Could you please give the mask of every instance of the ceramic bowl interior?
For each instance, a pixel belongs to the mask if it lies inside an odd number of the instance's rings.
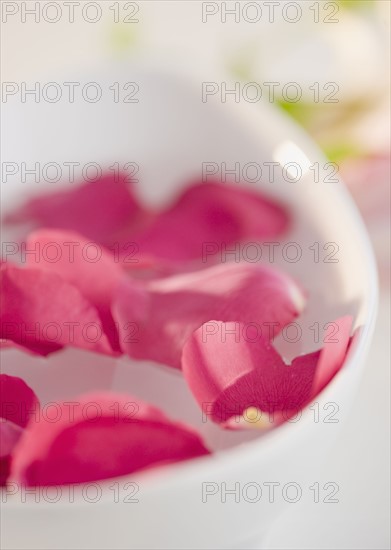
[[[237,183],[256,189],[283,202],[293,211],[294,222],[292,230],[279,245],[275,263],[298,279],[309,292],[308,307],[298,321],[303,335],[297,343],[289,343],[279,337],[275,345],[287,359],[319,347],[310,328],[317,322],[320,326],[350,312],[354,317],[356,326],[366,327],[356,343],[351,360],[362,352],[368,339],[376,301],[376,288],[374,262],[363,225],[337,174],[331,175],[332,169],[306,135],[270,105],[228,102],[222,103],[214,96],[202,102],[200,85],[177,75],[129,66],[121,66],[99,71],[89,70],[81,75],[80,82],[98,82],[103,91],[101,102],[93,103],[83,101],[52,103],[31,101],[5,104],[3,122],[7,139],[3,146],[3,159],[30,167],[38,163],[40,172],[47,163],[57,162],[66,173],[65,163],[98,163],[102,166],[132,162],[139,164],[137,191],[150,204],[166,204],[192,179],[201,175],[203,162],[226,163],[228,170],[238,163],[240,167],[256,162],[264,175],[260,181]],[[4,352],[2,366],[4,372],[23,376],[33,387],[43,403],[72,398],[87,391],[99,389],[124,390],[159,405],[172,417],[185,421],[199,429],[212,449],[223,450],[263,436],[257,432],[226,432],[203,420],[201,413],[178,373],[158,365],[123,358],[114,360],[81,351],[68,349],[47,360],[28,356],[13,350]],[[3,205],[10,209],[30,196],[75,183],[35,183],[33,174],[27,175],[24,183],[19,172],[4,182],[2,191]],[[139,103],[114,102],[110,86],[118,82],[138,82]],[[266,162],[293,163],[301,167],[301,178],[297,181],[288,181],[278,169],[272,182]],[[283,258],[280,250],[288,243],[295,243],[303,253],[298,262],[290,262]],[[17,239],[19,234],[5,228],[2,241]],[[73,79],[65,74],[59,79],[49,74],[45,81],[67,82]],[[314,259],[314,246],[320,251],[319,262]],[[316,181],[316,162],[320,171],[320,179]]]

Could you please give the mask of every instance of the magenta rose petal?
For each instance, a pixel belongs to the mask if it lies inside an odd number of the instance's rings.
[[[34,392],[23,380],[18,377],[11,376],[4,374],[0,374],[0,400],[1,406],[0,417],[13,423],[24,429],[28,423],[30,417],[30,413],[40,404]]]
[[[226,323],[218,322],[218,332],[212,335],[206,335],[205,325],[194,332],[185,345],[182,358],[182,368],[184,376],[192,392],[199,404],[211,417],[216,422],[225,422],[235,415],[241,415],[245,410],[253,408],[266,413],[297,410],[304,404],[309,397],[316,364],[314,360],[286,365],[270,342],[258,338],[248,330],[243,323]]]
[[[0,307],[1,338],[7,341],[11,341],[41,355],[47,355],[66,346],[71,346],[112,355],[113,351],[104,332],[97,309],[84,297],[76,287],[65,281],[55,273],[33,268],[22,268],[7,266],[2,266],[0,273],[0,284],[2,291]]]
[[[12,452],[23,431],[21,427],[9,421],[0,418],[0,487],[5,486],[9,475]]]
[[[22,379],[4,374],[0,374],[0,404],[1,408],[0,413],[0,485],[4,485],[8,477],[12,452],[22,433],[29,421],[32,414],[36,413],[39,406],[39,402],[35,394],[32,390]]]
[[[130,233],[144,223],[144,219],[147,215],[136,199],[132,191],[131,183],[127,183],[125,175],[117,176],[113,173],[104,175],[101,179],[79,185],[75,187],[36,197],[27,202],[21,209],[9,215],[6,221],[10,223],[31,222],[37,226],[75,231],[95,241],[111,247],[117,238],[117,234]]]
[[[21,427],[5,419],[0,419],[0,459],[11,455],[11,452],[23,431]]]
[[[29,267],[35,266],[50,272],[56,273],[66,281],[77,287],[81,292],[98,310],[102,323],[103,328],[114,350],[119,351],[118,334],[111,312],[111,303],[123,274],[120,264],[115,259],[106,249],[74,232],[66,231],[41,229],[30,234],[27,240],[27,249],[40,251],[37,256],[31,255],[26,256]]]
[[[257,192],[237,186],[219,183],[198,183],[187,188],[174,204],[158,216],[145,231],[137,236],[141,257],[156,258],[162,261],[182,262],[201,258],[206,250],[210,253],[216,252],[223,245],[246,240],[258,240],[279,236],[287,230],[290,220],[285,208]]]
[[[349,343],[351,318],[346,317],[336,321],[341,328],[341,338],[336,348],[331,349],[332,343],[327,343],[323,349],[295,358],[290,365],[285,364],[270,342],[256,338],[256,333],[246,329],[246,325],[235,322],[228,323],[216,322],[218,329],[214,334],[208,333],[206,324],[192,334],[185,344],[182,357],[182,370],[189,387],[201,408],[214,421],[230,429],[253,428],[266,428],[277,425],[300,412],[331,379],[343,364]]]
[[[12,479],[31,486],[86,482],[129,474],[156,465],[185,460],[209,454],[198,435],[181,423],[170,421],[162,411],[128,395],[107,393],[86,395],[79,398],[71,413],[65,403],[60,405],[62,414],[59,422],[53,423],[41,418],[39,423],[32,423],[24,433],[14,452],[11,475]]]
[[[118,321],[123,351],[135,358],[151,360],[179,368],[182,349],[188,337],[201,325],[212,319],[223,321],[241,321],[255,326],[268,336],[275,334],[302,312],[306,300],[302,291],[292,278],[282,272],[263,265],[227,263],[211,267],[204,270],[153,281],[143,286],[147,293],[140,307],[140,290],[136,291],[134,282],[125,279],[113,307],[114,318]],[[124,329],[132,321],[138,326],[137,338],[130,342]],[[212,333],[216,329],[211,320],[209,329]]]

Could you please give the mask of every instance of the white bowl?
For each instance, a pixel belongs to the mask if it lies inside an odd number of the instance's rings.
[[[229,101],[219,104],[217,97],[201,102],[201,83],[153,69],[125,65],[88,71],[76,79],[74,75],[48,76],[41,82],[98,82],[104,91],[101,102],[54,103],[11,100],[3,108],[4,143],[3,162],[34,163],[95,162],[108,166],[114,163],[137,162],[140,166],[139,192],[150,202],[166,201],[200,169],[202,162],[262,163],[274,161],[299,163],[304,173],[297,183],[288,183],[280,176],[273,182],[252,184],[289,204],[297,223],[286,240],[299,243],[304,255],[297,263],[282,262],[282,267],[299,278],[310,293],[309,308],[299,322],[307,329],[296,346],[279,345],[287,356],[318,348],[308,327],[317,321],[322,326],[342,314],[353,313],[356,326],[362,326],[344,367],[317,399],[320,412],[331,402],[338,407],[338,423],[314,422],[314,409],[307,408],[298,422],[288,423],[264,435],[257,432],[227,432],[202,421],[201,413],[178,373],[154,365],[136,364],[126,359],[114,360],[75,350],[66,350],[47,359],[31,357],[14,350],[2,351],[2,372],[21,376],[36,390],[43,404],[60,399],[69,399],[90,388],[108,388],[125,390],[160,405],[174,418],[180,418],[199,428],[209,445],[218,452],[213,456],[100,483],[98,487],[75,487],[73,498],[64,486],[57,502],[54,492],[38,489],[36,495],[27,495],[20,486],[3,491],[1,509],[2,547],[6,549],[95,549],[258,548],[263,534],[295,495],[282,494],[284,484],[293,482],[306,489],[316,481],[320,463],[326,458],[361,375],[373,327],[377,298],[376,268],[367,235],[356,208],[341,182],[315,182],[314,163],[319,163],[321,173],[326,160],[304,132],[270,105]],[[2,184],[4,202],[10,207],[43,189],[30,175],[23,184],[19,172]],[[110,86],[115,82],[123,83],[131,81],[140,84],[139,103],[114,103]],[[338,243],[337,263],[314,262],[310,246],[319,241],[321,252],[325,243]],[[279,482],[274,503],[269,500],[266,482]],[[225,503],[222,498],[223,488],[240,490],[237,497],[228,494]],[[264,491],[256,503],[254,495],[259,486]],[[217,494],[205,495],[205,482],[209,490]],[[122,502],[131,496],[139,502]]]

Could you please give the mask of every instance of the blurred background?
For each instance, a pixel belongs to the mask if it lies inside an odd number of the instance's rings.
[[[61,9],[51,6],[29,15],[28,10],[34,9],[36,2],[2,2],[2,81],[38,81],[41,74],[62,68],[78,68],[121,60],[167,67],[193,74],[202,81],[277,83],[272,102],[303,126],[338,169],[361,211],[373,244],[378,263],[381,293],[378,321],[365,375],[348,423],[339,442],[338,455],[330,457],[330,470],[345,488],[343,498],[337,510],[323,506],[322,515],[299,504],[270,535],[269,548],[389,548],[389,413],[390,211],[390,2],[386,0],[340,0],[332,2],[208,2],[192,1],[82,2],[57,2]],[[282,84],[296,82],[302,93],[297,101],[288,100]],[[74,3],[74,18],[66,5]],[[91,4],[82,18],[81,13],[86,4]]]
[[[263,87],[265,96],[279,108],[285,111],[307,130],[331,161],[337,163],[341,174],[356,200],[370,231],[377,254],[382,282],[386,285],[389,278],[388,244],[390,153],[390,2],[386,0],[341,0],[333,2],[248,2],[152,1],[137,2],[55,2],[61,9],[50,8],[50,2],[41,2],[42,7],[36,11],[35,2],[2,2],[2,80],[19,82],[38,79],[41,74],[60,68],[78,68],[125,59],[190,72],[202,81],[215,81],[223,74],[228,86],[237,82],[280,83],[274,86]],[[282,86],[292,81],[300,88],[301,98],[292,102]],[[84,12],[83,5],[91,4]]]

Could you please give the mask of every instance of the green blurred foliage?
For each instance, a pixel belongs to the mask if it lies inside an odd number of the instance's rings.
[[[355,10],[360,9],[371,9],[375,6],[376,0],[337,0],[337,2],[342,8],[347,9]],[[384,1],[388,1],[390,0],[386,0]]]
[[[115,24],[110,27],[109,38],[110,47],[117,53],[122,54],[127,53],[135,48],[138,42],[139,36],[139,32],[135,25],[119,24]]]

